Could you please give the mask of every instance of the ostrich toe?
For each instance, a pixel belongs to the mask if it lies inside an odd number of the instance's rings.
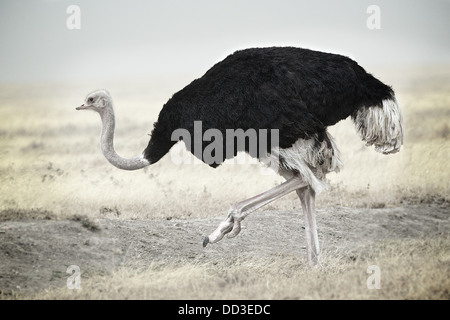
[[[228,238],[233,238],[237,236],[240,233],[241,229],[241,223],[240,225],[241,219],[239,219],[235,218],[234,221],[233,227],[231,231],[227,235]]]
[[[221,222],[216,230],[207,237],[204,239],[203,244],[204,248],[208,243],[215,243],[219,241],[223,238],[225,234],[229,233],[233,228],[234,224],[234,218],[230,217],[225,220]]]

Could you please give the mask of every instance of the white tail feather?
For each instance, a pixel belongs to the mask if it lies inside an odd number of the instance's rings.
[[[374,145],[376,151],[384,154],[388,154],[398,152],[403,142],[403,116],[400,108],[395,98],[383,100],[381,106],[361,107],[352,118],[355,124],[357,130],[362,140],[366,142],[366,146]]]

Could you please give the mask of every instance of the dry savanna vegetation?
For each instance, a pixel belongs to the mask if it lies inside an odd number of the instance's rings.
[[[152,125],[166,100],[189,81],[188,77],[155,83],[147,79],[136,82],[96,82],[81,84],[0,85],[0,298],[79,299],[377,299],[450,299],[450,242],[449,231],[450,143],[450,75],[442,68],[386,71],[375,75],[395,88],[405,116],[405,142],[401,153],[385,156],[365,147],[348,118],[330,129],[342,153],[344,171],[328,175],[330,189],[317,197],[319,235],[324,250],[322,267],[313,269],[306,268],[300,202],[293,193],[254,213],[245,220],[242,235],[202,249],[202,237],[212,231],[225,216],[231,203],[253,196],[283,182],[279,175],[265,175],[260,164],[235,164],[231,161],[216,169],[200,164],[174,164],[168,154],[155,165],[136,172],[121,171],[111,166],[102,156],[99,146],[100,119],[96,113],[75,111],[88,92],[100,87],[108,88],[115,102],[116,118],[116,150],[123,156],[135,156],[145,148]],[[66,285],[66,267],[78,263],[82,272],[82,290],[69,290]],[[381,270],[381,289],[367,289],[368,265],[378,265]]]

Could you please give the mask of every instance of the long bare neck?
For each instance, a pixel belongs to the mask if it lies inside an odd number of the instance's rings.
[[[111,105],[111,108],[107,108],[100,114],[102,122],[101,143],[101,148],[104,155],[109,162],[116,167],[120,169],[127,170],[135,170],[143,168],[151,164],[142,154],[140,156],[133,158],[123,158],[117,154],[114,148],[114,140],[115,122],[114,111]]]

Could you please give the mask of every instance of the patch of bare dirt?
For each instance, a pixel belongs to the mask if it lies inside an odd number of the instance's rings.
[[[13,292],[27,294],[50,288],[65,286],[69,275],[66,271],[69,265],[78,265],[84,277],[95,274],[107,274],[123,266],[139,269],[144,268],[154,262],[177,262],[182,263],[187,261],[203,263],[246,255],[261,256],[283,253],[289,255],[305,255],[305,247],[302,212],[286,211],[262,211],[254,213],[244,220],[242,232],[234,239],[224,239],[219,243],[202,248],[203,238],[217,227],[224,217],[204,219],[137,220],[105,219],[90,221],[84,217],[76,217],[70,220],[45,220],[52,217],[50,213],[44,214],[42,219],[12,221],[6,219],[0,220],[0,291],[3,296],[7,296]],[[337,207],[317,210],[317,219],[320,243],[324,252],[340,251],[351,258],[351,253],[361,247],[387,239],[396,239],[430,237],[450,234],[450,211],[448,205],[436,204],[421,204],[389,208],[369,209]]]

